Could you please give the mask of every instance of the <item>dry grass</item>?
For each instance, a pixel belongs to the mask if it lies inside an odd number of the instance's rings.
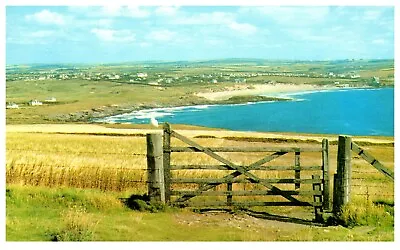
[[[8,132],[6,136],[6,182],[27,185],[55,187],[61,186],[83,188],[92,188],[113,191],[121,191],[134,190],[142,193],[147,191],[146,152],[145,137],[137,136],[118,136],[71,134],[22,133]],[[355,155],[353,162],[353,180],[352,193],[357,199],[368,200],[393,200],[394,185],[381,174],[362,159]],[[191,138],[202,145],[214,147],[225,146],[247,147],[267,146],[284,147],[320,147],[319,143],[292,142],[283,144],[269,141],[259,141],[255,142],[216,138],[203,138]],[[210,164],[221,165],[218,161],[202,153],[172,153],[171,164],[201,165]],[[232,170],[175,170],[171,172],[173,178],[221,178],[233,172]],[[364,147],[390,169],[394,169],[394,148],[389,146],[372,146]],[[248,165],[272,153],[218,153],[222,156],[239,165]],[[252,170],[251,173],[261,178],[294,178],[294,171],[270,171]],[[321,153],[301,153],[301,166],[321,166]],[[289,153],[266,164],[266,166],[294,166],[294,153]],[[262,190],[266,188],[259,184],[243,183],[235,183],[232,190]],[[330,145],[330,175],[332,180],[336,168],[337,146]],[[199,186],[195,184],[173,184],[173,190],[194,190]],[[301,179],[311,179],[314,174],[322,175],[321,171],[301,171]],[[275,184],[280,188],[286,190],[294,190],[294,184]],[[173,146],[187,146],[182,142],[173,138],[172,142]],[[300,190],[312,190],[311,184],[303,184]],[[226,190],[226,185],[220,185],[212,190]],[[234,197],[234,200],[240,200],[244,197]]]
[[[96,136],[84,135],[40,134],[8,133],[6,139],[7,143],[6,164],[7,183],[16,183],[45,186],[60,186],[86,188],[97,188],[103,190],[123,191],[127,189],[143,189],[146,176],[145,138],[133,137]]]

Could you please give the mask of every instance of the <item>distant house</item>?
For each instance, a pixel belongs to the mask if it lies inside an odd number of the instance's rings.
[[[31,102],[30,100],[28,104],[31,106],[39,106],[43,104],[43,103],[37,100],[31,100]]]
[[[44,101],[47,102],[56,102],[57,101],[55,97],[50,97],[52,98],[48,98]]]
[[[145,78],[149,75],[146,73],[137,73],[137,77],[144,78]]]
[[[17,109],[20,107],[16,104],[11,102],[7,104],[6,108],[9,109]]]
[[[235,83],[246,83],[246,79],[242,78],[236,78],[235,81]]]
[[[114,76],[110,75],[107,77],[111,80],[116,80],[120,79],[120,76],[118,75],[112,75]]]
[[[217,83],[219,82],[215,79],[212,79],[211,82],[212,83],[216,84]]]

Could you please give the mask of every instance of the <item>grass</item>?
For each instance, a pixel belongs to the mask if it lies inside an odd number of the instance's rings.
[[[257,219],[239,212],[234,214],[222,213],[195,213],[189,210],[180,210],[172,209],[156,213],[134,211],[125,206],[118,198],[127,194],[118,192],[105,192],[94,190],[56,187],[52,188],[12,185],[7,185],[6,206],[6,241],[13,241],[165,241],[325,241],[394,241],[393,227],[382,224],[376,224],[370,223],[366,226],[358,226],[351,228],[337,226],[321,227]]]
[[[230,225],[228,215],[211,215],[207,218],[187,210],[175,210],[158,213],[136,212],[129,209],[118,199],[147,192],[147,185],[143,181],[147,180],[145,148],[145,137],[136,136],[69,134],[27,133],[6,132],[6,143],[7,218],[6,225],[8,241],[18,240],[39,241],[85,241],[100,240],[157,241],[180,240],[189,241],[313,241],[328,240],[393,241],[394,213],[394,184],[358,156],[353,157],[352,202],[345,208],[341,221],[350,228],[336,227],[320,228],[307,226],[303,227],[291,226],[286,223],[278,227],[265,226],[265,220],[254,222],[247,216]],[[192,140],[206,146],[282,146],[282,142],[267,141],[237,140],[221,137],[198,136]],[[394,147],[390,145],[371,144],[364,147],[390,169],[394,169]],[[172,153],[172,164],[220,164],[204,154]],[[233,171],[197,170],[177,170],[172,172],[175,178],[219,178]],[[295,208],[269,207],[262,210],[269,213],[298,217],[313,218],[313,212],[304,208]],[[235,163],[247,165],[264,157],[259,153],[220,153]],[[262,178],[293,178],[293,171],[251,171]],[[301,153],[301,165],[317,165],[321,164],[320,153]],[[320,141],[285,141],[284,147],[320,147]],[[289,154],[270,162],[270,166],[293,165],[294,156]],[[331,177],[336,165],[336,147],[331,145],[330,151]],[[234,190],[254,190],[262,187],[250,184],[234,184]],[[174,187],[188,190],[195,188],[183,183]],[[302,172],[302,178],[311,178],[312,172]],[[174,139],[172,145],[183,146],[185,144]],[[236,224],[246,221],[239,230]],[[265,201],[265,197],[252,197],[248,199],[261,199]],[[292,188],[286,184],[277,184],[281,187]],[[214,197],[200,197],[195,199],[202,200]],[[224,186],[219,186],[214,190],[224,190]],[[303,185],[305,189],[310,187]]]

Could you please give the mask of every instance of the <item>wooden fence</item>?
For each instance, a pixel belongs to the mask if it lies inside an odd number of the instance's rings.
[[[330,209],[328,140],[324,139],[320,147],[306,147],[302,148],[296,147],[204,147],[171,129],[169,124],[165,124],[163,134],[161,147],[161,135],[152,134],[147,136],[148,142],[149,194],[155,200],[175,206],[203,206],[309,206],[313,207],[317,221],[322,219],[322,209]],[[171,165],[171,153],[192,153],[194,158],[196,153],[204,153],[221,164],[212,165],[189,164]],[[237,164],[217,153],[221,152],[250,152],[266,153],[262,158],[248,165]],[[223,178],[176,178],[173,171],[194,170],[200,171],[217,170],[225,171]],[[302,152],[308,152],[321,153],[321,165],[315,166],[304,166],[300,164]],[[277,158],[289,154],[294,154],[294,164],[290,166],[266,166],[266,164]],[[262,178],[258,173],[263,171],[285,171],[293,174],[293,178]],[[248,190],[240,190],[236,183],[247,183],[258,187]],[[171,136],[185,143],[187,147],[179,147],[171,145]],[[284,199],[269,201],[261,201],[253,197],[283,197]],[[315,173],[309,178],[302,178],[300,174],[309,171]],[[200,201],[192,201],[199,197],[205,198],[211,196],[219,197],[219,199],[204,199]],[[189,190],[187,188],[177,189],[177,184],[195,187]],[[287,184],[283,189],[281,184]],[[307,197],[307,200],[301,198]]]
[[[351,166],[352,152],[360,156],[385,176],[394,182],[394,173],[389,169],[383,166],[377,159],[364,149],[354,142],[350,136],[339,136],[338,141],[337,169],[337,172],[334,176],[333,206],[333,211],[335,214],[339,214],[343,206],[350,202],[351,194]]]

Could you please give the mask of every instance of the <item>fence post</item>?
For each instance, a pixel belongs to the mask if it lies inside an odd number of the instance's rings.
[[[300,149],[297,150],[299,151],[295,151],[295,182],[296,180],[295,185],[295,189],[299,189],[300,187],[300,177],[301,179],[300,171]]]
[[[352,139],[348,136],[339,136],[338,141],[337,169],[337,175],[338,181],[334,184],[338,185],[336,195],[338,195],[336,202],[339,202],[335,206],[337,210],[336,212],[339,212],[341,207],[347,204],[350,200],[350,196],[351,174],[351,156],[352,158],[351,143]]]
[[[147,150],[147,162],[148,184],[148,194],[150,198],[150,201],[154,201],[158,202],[165,203],[165,194],[164,179],[163,162],[162,155],[163,157],[162,138],[161,134],[146,134]]]
[[[232,194],[228,194],[227,197],[227,204],[228,206],[232,206],[232,198],[233,198]],[[233,188],[232,190],[232,184],[233,183],[229,182],[227,184],[227,190],[228,192],[232,192]]]
[[[170,161],[171,147],[170,148],[171,140],[171,128],[169,124],[170,123],[164,123],[163,128],[163,156],[164,176],[165,194],[165,198],[166,202],[170,202],[171,192],[171,187],[170,189],[171,181]]]
[[[314,205],[315,218],[316,222],[323,222],[322,210],[322,206],[319,204],[322,203],[322,195],[320,194],[315,194],[314,192],[313,199],[314,202],[313,207]],[[312,175],[313,183],[313,191],[321,192],[321,183],[320,176],[318,175]]]
[[[327,139],[323,139],[322,142],[322,156],[323,176],[323,206],[324,210],[330,210],[331,206],[330,199],[330,188],[329,167],[329,142]]]
[[[339,194],[340,190],[339,191],[340,184],[340,180],[337,174],[334,174],[334,182],[333,199],[333,210],[332,210],[335,215],[338,215],[340,212],[340,204],[344,203],[340,200],[342,196]]]

